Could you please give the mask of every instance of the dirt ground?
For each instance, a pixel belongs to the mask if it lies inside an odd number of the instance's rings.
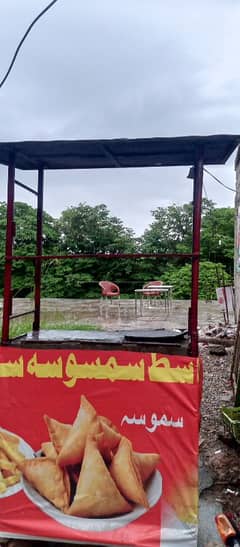
[[[203,360],[204,372],[204,377],[203,394],[201,412],[202,417],[201,421],[200,454],[206,467],[213,473],[214,484],[202,494],[221,503],[225,512],[233,512],[238,519],[240,526],[240,447],[224,429],[221,418],[220,408],[224,406],[232,406],[234,403],[229,375],[233,349],[228,347],[226,356],[209,355],[209,346],[200,344],[200,352]]]
[[[133,299],[127,299],[115,300],[108,302],[97,299],[42,299],[41,312],[41,317],[43,322],[50,322],[56,324],[63,321],[70,324],[77,322],[81,324],[91,324],[101,328],[109,330],[121,328],[178,328],[186,328],[188,323],[188,310],[191,302],[187,300],[173,300],[169,308],[165,309],[164,301],[160,302],[154,302],[144,301],[143,315],[140,315],[140,304],[139,299],[137,302]],[[223,319],[223,315],[221,309],[216,301],[209,302],[199,301],[199,327],[201,328],[210,323],[215,324]],[[21,299],[15,298],[13,304],[13,313],[22,313],[33,309],[33,301],[30,299]],[[3,304],[0,299],[0,306]]]

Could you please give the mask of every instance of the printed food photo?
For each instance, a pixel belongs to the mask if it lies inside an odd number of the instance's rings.
[[[62,349],[38,350],[13,348],[2,352],[2,385],[7,395],[2,406],[0,436],[0,537],[36,538],[77,544],[118,545],[125,547],[174,547],[177,536],[182,547],[195,547],[197,532],[198,476],[197,469],[199,416],[198,411],[200,387],[199,361],[190,357],[179,357],[152,353],[118,352]]]
[[[82,394],[80,408],[72,425],[62,423],[46,415],[44,417],[49,437],[48,441],[43,441],[36,457],[26,458],[19,451],[17,447],[17,437],[12,436],[0,437],[0,445],[3,451],[4,458],[0,459],[0,463],[3,467],[3,476],[10,475],[6,479],[6,487],[8,482],[19,481],[22,472],[25,480],[23,484],[29,483],[41,496],[47,500],[60,511],[72,517],[97,518],[102,517],[106,518],[131,513],[136,505],[142,506],[146,511],[149,507],[149,502],[146,491],[146,486],[150,478],[154,473],[160,459],[159,454],[135,452],[130,440],[120,434],[116,426],[106,417],[97,415],[96,410],[83,394]]]

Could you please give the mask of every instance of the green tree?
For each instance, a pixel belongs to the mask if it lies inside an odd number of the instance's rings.
[[[93,207],[81,202],[77,207],[65,209],[57,221],[45,212],[43,216],[43,254],[99,253],[132,253],[140,251],[146,252],[179,253],[192,252],[192,202],[180,206],[174,204],[165,208],[159,207],[152,212],[153,222],[140,239],[135,237],[133,231],[125,226],[119,218],[112,216],[106,206],[102,204]],[[152,279],[162,278],[178,287],[178,297],[189,298],[191,285],[190,260],[177,258],[171,261],[167,258],[145,259],[103,259],[89,258],[85,259],[50,260],[42,262],[42,295],[56,297],[97,297],[100,293],[98,282],[102,279],[109,279],[120,285],[121,294],[133,295],[133,289]],[[215,283],[216,266],[213,272],[212,262],[223,264],[223,269],[216,267],[223,274],[225,284],[230,279],[226,274],[232,271],[234,243],[234,208],[216,208],[212,201],[204,199],[202,206],[202,228],[201,232],[202,250],[202,260],[201,269],[205,267],[205,287],[202,293],[202,284],[200,295],[207,298],[207,292],[212,295],[219,282]],[[13,250],[15,255],[34,255],[36,251],[36,225],[37,211],[26,203],[16,202],[15,209],[16,233]],[[32,293],[34,280],[34,261],[19,261],[13,263],[13,287],[15,295],[24,296]],[[5,244],[6,212],[6,203],[0,202],[0,274],[3,281]],[[179,274],[181,279],[179,284]]]
[[[74,253],[88,253],[107,252],[111,253],[124,252],[133,252],[135,248],[135,242],[133,230],[125,227],[120,219],[111,215],[106,206],[102,204],[91,207],[85,203],[81,203],[76,207],[70,207],[63,211],[59,220],[59,224],[61,232],[62,244],[62,248],[66,251]]]
[[[37,214],[37,210],[26,204],[21,202],[15,202],[15,212],[16,234],[14,240],[14,245],[13,254],[18,255],[36,255],[36,236]],[[32,292],[34,285],[34,261],[18,261],[14,263],[13,289],[19,296],[23,296]],[[57,223],[58,222],[45,212],[43,212],[43,227],[42,250],[42,254],[57,254],[59,247],[59,233]],[[49,268],[48,262],[43,262],[42,267],[43,275],[45,270]]]
[[[181,206],[174,204],[167,207],[159,207],[151,212],[154,219],[149,228],[144,233],[142,239],[142,251],[147,252],[171,253],[178,252],[190,252],[191,248],[192,216],[192,203]]]
[[[215,263],[208,261],[200,261],[199,284],[199,298],[209,300],[216,299],[216,289],[219,285],[219,281],[218,277],[219,271],[224,275],[226,285],[231,285],[232,281],[231,276],[227,273],[224,264]],[[171,266],[167,269],[162,279],[174,286],[174,298],[185,299],[189,299],[191,294],[191,264],[186,264],[179,268]]]
[[[36,255],[36,233],[37,211],[28,204],[21,202],[15,202],[14,219],[16,228],[13,249],[13,255]],[[13,261],[13,290],[15,295],[21,296],[25,296],[32,292],[34,284],[34,264],[32,260],[22,261]],[[43,212],[43,254],[56,254],[59,250],[59,236],[57,222],[48,214]],[[0,202],[0,234],[1,238],[0,249],[1,257],[0,264],[2,284],[1,285],[1,291],[3,286],[4,259],[7,210],[6,203]],[[47,268],[47,264],[43,263],[43,270]]]
[[[234,228],[235,212],[233,208],[227,207],[229,208],[213,208],[206,213],[202,220],[201,243],[201,250],[203,259],[215,262],[220,262],[224,263],[229,274],[233,272],[234,242]]]
[[[149,228],[144,233],[141,240],[141,244],[143,251],[149,252],[176,253],[186,253],[191,252],[192,246],[192,222],[193,210],[192,203],[188,203],[180,206],[174,204],[165,208],[159,207],[151,213],[154,219]],[[216,262],[220,262],[226,265],[227,271],[232,272],[233,257],[234,251],[234,217],[235,213],[233,208],[216,208],[213,202],[204,198],[202,204],[201,252],[202,259]]]
[[[149,228],[144,233],[141,239],[141,246],[144,252],[175,253],[187,253],[192,251],[192,235],[193,213],[193,204],[192,202],[181,205],[174,204],[167,207],[159,207],[151,212],[154,219]],[[202,205],[202,218],[209,217],[214,209],[214,203],[206,198],[203,198]]]
[[[63,253],[128,253],[135,252],[136,248],[136,243],[133,231],[125,227],[123,223],[119,218],[112,216],[106,206],[102,204],[91,207],[85,203],[81,203],[76,207],[71,207],[63,211],[59,220],[59,228],[61,235],[61,248]],[[82,259],[61,261],[56,268],[55,273],[55,281],[59,280],[59,289],[61,285],[65,297],[69,296],[74,297],[99,296],[100,290],[98,283],[101,279],[108,279],[121,284],[121,291],[125,289],[125,285],[129,283],[129,279],[132,275],[135,265],[132,260],[121,260],[89,258],[90,259]],[[48,284],[46,286],[46,291],[49,291],[51,285],[53,293],[56,289],[56,283]]]

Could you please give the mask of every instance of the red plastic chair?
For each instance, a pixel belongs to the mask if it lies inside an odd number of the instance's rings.
[[[151,281],[147,283],[143,286],[143,289],[146,289],[150,286],[153,287],[157,286],[156,287],[156,288],[163,285],[163,282],[159,280],[155,280],[157,281]],[[161,291],[157,291],[156,289],[156,292],[151,290],[152,291],[148,291],[146,290],[146,292],[143,292],[143,295],[151,298],[153,296],[159,296],[161,295]]]
[[[99,284],[100,288],[101,286],[102,293],[102,297],[109,298],[116,297],[120,298],[120,291],[119,287],[115,283],[108,281],[100,281]]]

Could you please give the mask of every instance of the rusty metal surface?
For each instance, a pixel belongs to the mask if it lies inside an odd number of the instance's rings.
[[[9,157],[11,153],[15,154],[16,168],[25,170],[44,169],[80,169],[103,168],[118,168],[185,165],[191,167],[195,162],[198,149],[202,148],[202,158],[205,164],[224,164],[240,141],[240,135],[213,135],[207,136],[162,137],[152,138],[126,139],[90,140],[28,141],[18,142],[0,142],[0,163],[9,165]]]
[[[160,353],[164,353],[174,355],[187,355],[189,352],[189,341],[187,336],[178,342],[161,341],[158,335],[150,340],[145,338],[142,332],[142,339],[128,341],[125,337],[126,331],[108,331],[104,332],[100,331],[81,331],[47,330],[40,330],[39,332],[29,333],[11,342],[11,345],[32,348],[42,348],[69,349],[120,350],[147,352],[152,351]]]

